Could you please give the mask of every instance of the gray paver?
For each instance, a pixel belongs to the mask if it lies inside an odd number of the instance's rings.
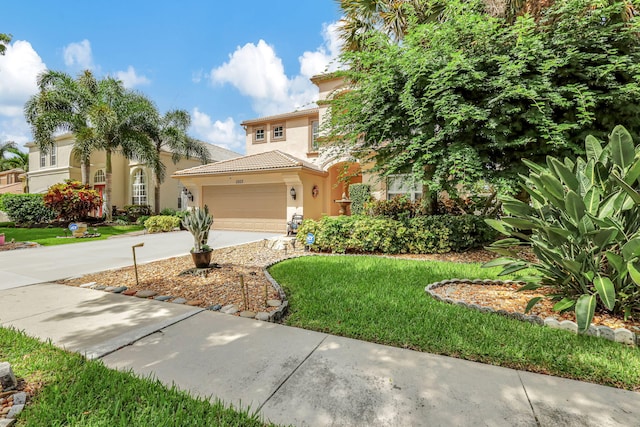
[[[406,426],[423,425],[436,426],[465,426],[469,425],[506,426],[536,426],[536,421],[519,378],[517,371],[455,359],[332,336],[329,336],[322,344],[267,403],[261,411],[272,422],[305,426],[331,425]]]
[[[231,404],[257,409],[300,364],[327,335],[320,333],[221,314],[216,312],[205,311],[107,356],[102,359],[107,366],[115,368],[132,369],[138,374],[147,375],[151,373],[166,384],[174,382],[180,387],[207,397],[216,396]]]

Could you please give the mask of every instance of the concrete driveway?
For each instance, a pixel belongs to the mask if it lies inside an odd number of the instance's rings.
[[[144,247],[136,249],[137,262],[142,263],[170,257],[186,255],[193,245],[192,235],[186,231],[175,231],[177,232],[120,236],[106,240],[0,252],[0,290],[50,281],[132,265],[132,245],[144,242]],[[272,233],[229,231],[215,231],[210,234],[209,245],[215,249],[257,241],[279,235]]]

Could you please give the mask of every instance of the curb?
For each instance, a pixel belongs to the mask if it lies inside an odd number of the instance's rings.
[[[559,321],[556,317],[543,318],[537,315],[529,315],[500,309],[496,310],[492,308],[449,298],[438,295],[432,290],[451,284],[501,285],[511,284],[524,285],[524,282],[507,280],[506,281],[487,279],[459,279],[455,278],[429,284],[425,288],[425,292],[433,298],[439,301],[472,309],[487,313],[495,313],[510,318],[556,329],[566,330],[578,334],[578,326],[575,322],[568,320]],[[613,329],[606,326],[598,326],[591,324],[584,335],[597,337],[624,344],[634,346],[640,346],[640,334],[636,333],[625,328],[621,328]]]

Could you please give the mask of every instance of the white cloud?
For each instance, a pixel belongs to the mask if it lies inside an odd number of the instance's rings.
[[[198,108],[194,108],[192,115],[192,119],[191,130],[198,139],[232,150],[240,152],[244,152],[245,146],[245,135],[236,124],[234,120],[230,117],[223,121],[217,120],[215,122],[205,113],[201,112]]]
[[[37,78],[39,74],[46,70],[46,65],[32,47],[30,43],[26,41],[17,40],[13,43],[8,45],[4,56],[0,56],[0,142],[12,140],[21,145],[31,139],[30,131],[23,114],[24,105],[31,96],[37,93]]]
[[[228,61],[220,66],[211,70],[210,77],[214,84],[230,84],[237,88],[242,95],[252,98],[254,111],[260,115],[268,115],[281,113],[297,109],[310,108],[317,98],[318,94],[317,88],[308,79],[314,75],[327,71],[332,71],[336,67],[331,63],[339,54],[340,46],[337,35],[337,23],[323,25],[323,32],[324,44],[312,52],[305,52],[299,57],[300,67],[299,74],[291,78],[286,75],[282,61],[277,55],[274,47],[261,40],[257,44],[249,43],[237,48],[235,52],[231,54]]]
[[[75,43],[71,43],[64,48],[63,51],[64,61],[66,66],[71,68],[85,70],[93,70],[95,67],[93,63],[91,44],[86,38],[85,40]]]
[[[133,66],[129,66],[127,71],[120,71],[116,72],[116,78],[122,81],[124,86],[127,88],[132,88],[136,86],[142,85],[146,85],[150,84],[150,80],[146,77],[142,75],[137,75],[135,70]]]

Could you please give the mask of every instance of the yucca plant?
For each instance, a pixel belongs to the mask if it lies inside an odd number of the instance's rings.
[[[492,244],[489,249],[506,257],[490,262],[484,266],[503,266],[502,275],[532,267],[538,274],[524,279],[528,282],[522,289],[535,289],[541,286],[549,286],[554,289],[555,311],[575,310],[580,333],[587,331],[596,309],[606,310],[627,317],[640,314],[640,150],[640,146],[635,146],[629,133],[623,126],[618,126],[610,134],[608,144],[604,147],[594,136],[588,136],[585,141],[586,159],[579,157],[574,161],[568,158],[563,161],[548,156],[545,167],[525,160],[530,170],[529,176],[523,176],[523,187],[532,200],[528,204],[512,198],[503,198],[504,217],[499,220],[486,220],[490,225],[508,237]],[[532,262],[518,256],[520,246],[530,246],[538,261]],[[528,312],[541,298],[534,298],[527,305]]]
[[[182,225],[194,236],[194,247],[191,252],[197,253],[211,250],[207,245],[209,231],[213,223],[213,217],[209,212],[208,207],[206,204],[203,209],[196,207],[187,213],[182,220]]]

